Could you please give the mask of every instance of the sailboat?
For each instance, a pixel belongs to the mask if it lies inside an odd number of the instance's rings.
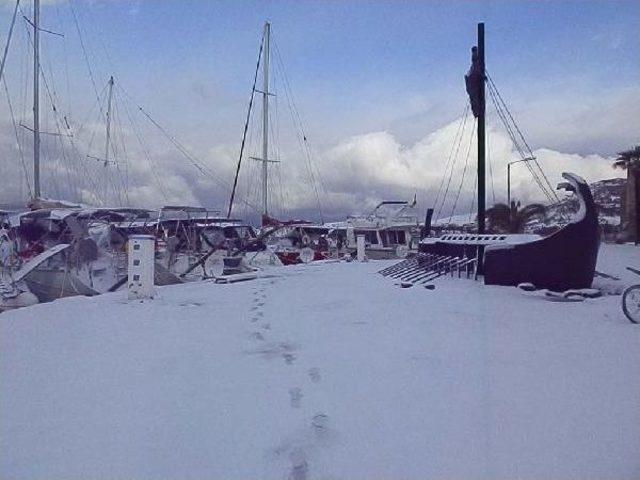
[[[6,253],[3,257],[2,270],[2,278],[0,278],[0,310],[8,308],[15,308],[32,304],[38,301],[28,287],[26,278],[41,262],[46,260],[45,255],[36,255],[31,263],[28,262],[15,272],[20,265],[20,260],[18,252],[17,239],[9,237],[7,233],[3,231],[3,243]],[[32,23],[34,30],[33,42],[34,62],[33,89],[33,147],[34,197],[32,201],[40,198],[40,132],[39,83],[40,66],[39,51],[40,44],[39,39],[40,30],[39,26],[40,6],[40,0],[34,0],[33,4],[34,14]],[[16,4],[12,25],[13,27],[18,9],[18,4]],[[8,50],[10,35],[8,36],[6,50]]]
[[[261,164],[260,183],[260,223],[261,237],[267,245],[267,253],[268,263],[287,265],[327,258],[328,252],[318,240],[320,236],[327,233],[328,229],[320,224],[304,220],[289,220],[285,221],[277,219],[272,215],[269,188],[269,165],[279,161],[269,157],[270,105],[270,96],[274,95],[270,88],[271,38],[271,26],[270,22],[265,22],[252,91],[233,187],[229,201],[228,218],[232,213],[240,169],[247,136],[247,131],[253,106],[254,94],[260,92],[262,99],[261,138],[262,136],[261,156],[251,158]],[[261,90],[256,89],[259,67],[262,66],[262,85]],[[265,264],[264,256],[254,255],[251,261],[257,264]]]
[[[0,309],[53,300],[62,297],[76,295],[95,295],[120,288],[126,278],[126,240],[130,234],[144,233],[156,236],[156,285],[162,285],[181,282],[185,279],[195,280],[211,276],[221,261],[221,254],[211,255],[240,247],[244,251],[258,248],[261,243],[252,227],[239,220],[225,217],[218,212],[199,207],[181,206],[167,206],[158,211],[130,207],[97,208],[70,202],[43,198],[41,186],[40,137],[40,0],[33,0],[33,20],[29,22],[33,28],[32,42],[34,63],[33,88],[33,128],[29,128],[33,135],[33,194],[28,203],[29,211],[14,215],[3,224],[1,248],[6,254],[2,255],[2,277],[0,281]],[[111,75],[107,84],[107,104],[105,120],[105,148],[103,156],[86,156],[98,161],[106,168],[117,163],[115,146],[112,153],[112,100],[115,101],[114,79]]]
[[[485,284],[494,285],[516,286],[522,283],[532,283],[535,287],[559,291],[591,287],[594,277],[600,238],[596,206],[588,184],[584,179],[574,173],[562,173],[565,180],[557,186],[574,194],[580,205],[579,210],[567,225],[548,237],[525,234],[490,234],[485,227],[485,118],[486,108],[485,89],[486,75],[484,53],[484,23],[479,23],[478,28],[478,44],[472,48],[472,66],[465,79],[472,110],[477,119],[478,154],[477,215],[477,233],[449,234],[434,238],[426,238],[421,241],[419,251],[424,257],[424,267],[432,270],[434,261],[442,271],[443,265],[465,265],[476,264],[476,273],[483,276]],[[430,225],[425,225],[427,232]]]
[[[126,261],[122,261],[122,256],[113,250],[109,236],[112,222],[135,222],[142,218],[150,218],[150,212],[143,209],[123,208],[94,208],[71,202],[43,198],[41,184],[40,76],[42,71],[40,64],[40,0],[33,0],[33,19],[29,22],[33,28],[33,127],[28,129],[33,133],[33,194],[28,203],[29,211],[13,215],[6,223],[10,233],[6,236],[12,241],[3,243],[4,248],[10,250],[3,257],[0,308],[13,308],[73,295],[95,295],[107,291],[126,275]],[[100,159],[106,167],[110,162],[110,149],[111,105],[114,81],[112,76],[108,83],[108,106],[106,114],[106,141],[104,158]]]

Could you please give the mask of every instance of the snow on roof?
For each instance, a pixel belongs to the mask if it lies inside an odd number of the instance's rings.
[[[443,226],[450,225],[463,226],[475,223],[477,215],[475,214],[460,214],[447,217],[443,217],[435,220],[432,223],[433,226]]]
[[[194,224],[198,227],[208,228],[221,228],[234,227],[238,228],[243,227],[252,227],[249,225],[242,222],[238,220],[239,221],[223,221],[212,223],[208,222],[202,223],[198,223]]]
[[[156,219],[150,219],[146,220],[139,220],[116,222],[110,222],[110,224],[117,228],[127,229],[128,228],[151,227],[155,227],[158,223]]]

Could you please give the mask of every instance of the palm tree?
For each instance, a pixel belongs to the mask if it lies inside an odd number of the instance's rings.
[[[497,203],[486,211],[486,215],[490,231],[498,233],[522,233],[526,224],[533,218],[537,216],[545,217],[546,211],[546,207],[538,203],[529,204],[521,208],[521,202],[512,201],[510,206],[504,203]]]
[[[631,169],[640,168],[640,145],[638,145],[633,148],[629,150],[623,151],[618,153],[618,156],[614,162],[613,167],[627,170]]]
[[[636,242],[640,242],[640,207],[637,206],[640,201],[640,145],[637,145],[633,148],[625,151],[619,152],[617,157],[613,164],[613,168],[620,168],[627,171],[626,194],[626,205],[623,206],[623,213],[622,224],[629,236],[629,240]]]

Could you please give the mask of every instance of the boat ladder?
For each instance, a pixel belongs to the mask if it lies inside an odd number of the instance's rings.
[[[423,284],[449,274],[452,277],[462,278],[463,275],[468,278],[475,273],[476,258],[419,253],[414,256],[391,266],[383,269],[378,272],[384,276],[401,280],[403,282],[414,284]]]

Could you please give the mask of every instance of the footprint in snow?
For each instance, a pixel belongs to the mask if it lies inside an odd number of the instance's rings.
[[[285,359],[286,362],[288,357],[292,363],[296,356],[292,353],[298,348],[293,344],[285,342],[275,343],[270,342],[254,349],[245,351],[246,354],[251,354],[260,355],[269,360],[280,357]]]
[[[303,398],[303,394],[301,389],[297,387],[296,387],[289,390],[290,402],[290,406],[293,408],[300,408],[302,399]]]
[[[284,353],[282,356],[285,361],[286,364],[289,365],[293,365],[294,361],[295,361],[296,357],[294,354],[290,353]]]
[[[316,366],[308,370],[308,375],[310,379],[313,383],[318,383],[321,379],[320,371]]]
[[[182,302],[184,303],[180,303],[179,306],[188,307],[201,306],[204,304],[200,302]]]
[[[292,450],[289,456],[292,466],[287,480],[306,480],[308,477],[309,468],[305,453],[302,448],[296,448]]]
[[[311,425],[315,434],[319,436],[323,435],[327,432],[329,425],[329,418],[326,414],[322,413],[318,413],[312,418]]]
[[[250,335],[251,338],[255,340],[262,341],[264,341],[265,340],[264,335],[260,332],[252,332]]]
[[[321,412],[313,416],[310,423],[304,427],[294,432],[283,440],[280,444],[271,451],[276,458],[287,455],[291,465],[287,479],[302,480],[307,480],[309,473],[309,457],[315,453],[318,449],[328,447],[335,443],[338,434],[330,427],[329,417],[325,413]]]

